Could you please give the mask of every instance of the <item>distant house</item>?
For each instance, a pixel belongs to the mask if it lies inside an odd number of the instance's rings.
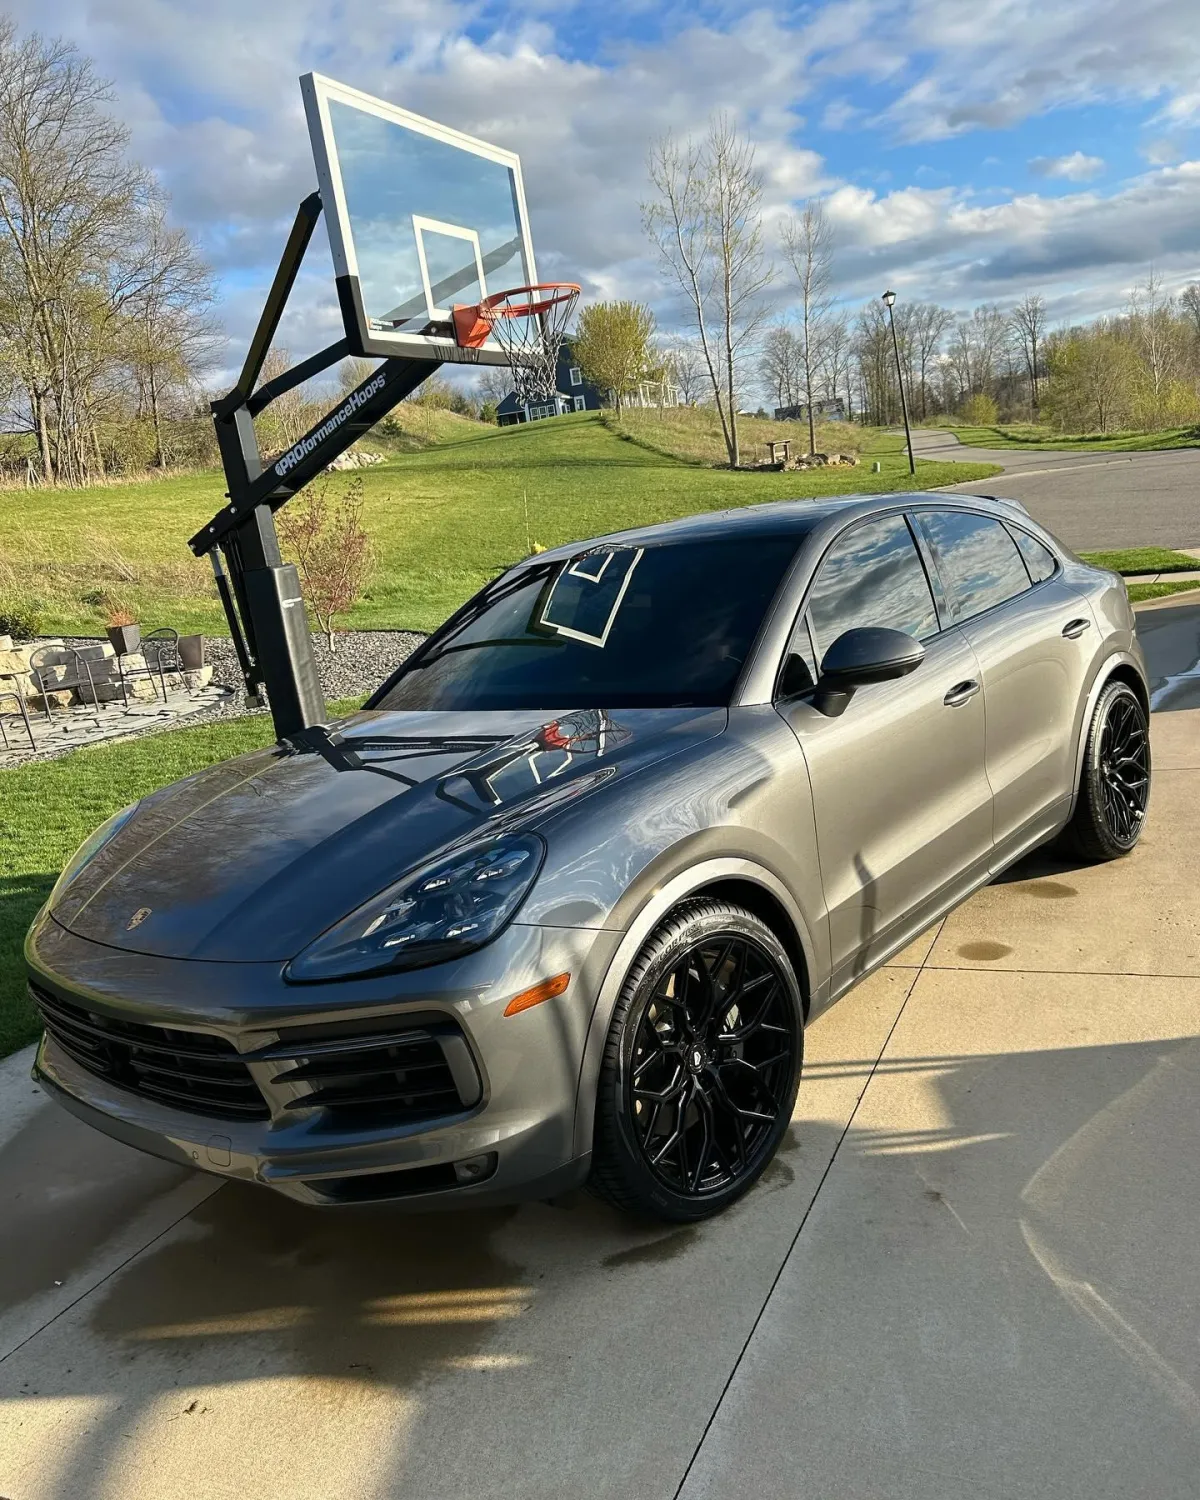
[[[522,402],[512,390],[497,404],[497,421],[499,425],[511,425],[565,414],[574,411],[599,409],[603,403],[601,392],[583,379],[582,372],[574,362],[570,345],[565,341],[560,352],[556,376],[556,393],[554,397],[543,402],[533,403]]]
[[[814,415],[818,420],[835,421],[846,421],[846,407],[843,398],[837,397],[814,402]],[[790,406],[774,408],[774,419],[778,421],[808,421],[808,408],[805,403]]]

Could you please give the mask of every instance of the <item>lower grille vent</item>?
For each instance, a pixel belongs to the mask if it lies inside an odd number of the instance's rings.
[[[342,1126],[407,1125],[461,1113],[477,1104],[482,1093],[479,1076],[461,1031],[454,1023],[439,1019],[426,1025],[393,1026],[385,1032],[377,1029],[384,1023],[375,1020],[376,1035],[359,1029],[306,1027],[303,1042],[298,1031],[284,1031],[278,1044],[256,1055],[269,1062],[287,1064],[273,1075],[272,1085],[296,1087],[285,1107],[290,1110],[323,1108]]]
[[[270,1112],[242,1057],[228,1041],[214,1035],[112,1018],[30,984],[29,991],[48,1034],[69,1057],[88,1071],[134,1093],[192,1114],[228,1120],[265,1120]]]

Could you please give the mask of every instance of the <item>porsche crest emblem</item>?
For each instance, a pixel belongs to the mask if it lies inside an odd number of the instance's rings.
[[[126,928],[127,931],[131,931],[143,923],[151,914],[152,909],[147,907],[142,907],[135,911],[128,922]]]

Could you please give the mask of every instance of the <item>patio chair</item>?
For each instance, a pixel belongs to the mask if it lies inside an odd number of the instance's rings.
[[[31,749],[35,751],[37,747],[32,731],[24,695],[11,676],[0,676],[0,738],[6,751],[11,749],[4,720],[3,704],[10,699],[15,701],[30,743]],[[3,685],[7,682],[12,682],[13,686],[9,688]]]
[[[166,705],[168,692],[166,680],[167,673],[183,674],[178,647],[178,632],[170,627],[160,627],[142,636],[138,650],[145,660],[145,665],[126,668],[123,657],[118,656],[117,660],[125,706],[129,707],[125,684],[139,677],[148,677],[152,683],[157,682],[156,695],[160,686],[164,703]]]
[[[61,646],[45,646],[34,651],[30,658],[30,670],[37,692],[41,695],[47,724],[52,724],[51,702],[53,693],[68,690],[86,690],[86,700],[93,707],[98,707],[91,663],[74,648]],[[70,719],[70,708],[63,704],[63,714]]]

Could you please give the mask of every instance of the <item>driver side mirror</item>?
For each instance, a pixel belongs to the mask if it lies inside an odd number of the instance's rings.
[[[861,686],[896,679],[909,674],[919,666],[925,655],[923,646],[909,634],[890,628],[867,627],[848,630],[835,640],[824,657],[813,700],[814,708],[828,717],[837,717],[844,713],[856,689]]]

